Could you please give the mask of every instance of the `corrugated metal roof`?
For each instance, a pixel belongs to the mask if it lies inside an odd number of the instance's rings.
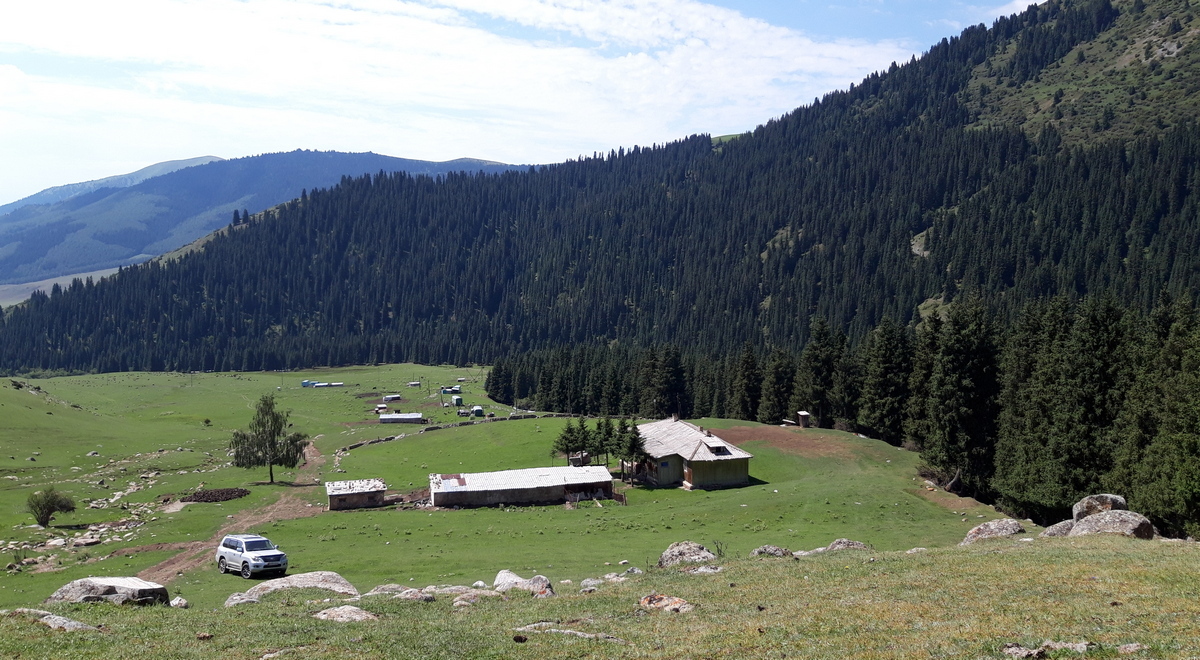
[[[325,482],[326,491],[328,496],[362,493],[386,490],[385,482],[381,479],[371,479]]]
[[[422,413],[393,413],[389,414],[378,415],[381,421],[392,420],[418,420],[422,419]]]
[[[586,484],[611,481],[611,475],[605,467],[599,466],[572,467],[561,466],[520,469],[480,473],[438,474],[434,473],[429,475],[431,493],[446,492],[474,492],[533,488],[550,486]]]
[[[669,419],[643,424],[638,427],[643,437],[645,449],[650,456],[656,459],[671,455],[678,455],[690,461],[713,461],[752,458],[751,454],[715,436],[708,435],[697,426],[684,421]]]

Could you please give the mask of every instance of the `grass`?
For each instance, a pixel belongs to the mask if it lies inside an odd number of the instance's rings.
[[[287,648],[310,658],[373,657],[606,657],[1003,658],[1002,645],[1014,642],[1033,647],[1046,640],[1095,643],[1086,658],[1113,658],[1118,644],[1141,643],[1149,649],[1129,657],[1192,658],[1200,635],[1200,602],[1194,577],[1200,546],[1107,538],[1081,539],[1039,539],[1031,543],[1001,540],[910,555],[898,552],[851,552],[793,560],[727,559],[721,574],[697,577],[657,568],[624,584],[607,584],[590,596],[570,594],[574,586],[558,585],[562,595],[553,599],[484,600],[468,608],[453,608],[447,596],[427,605],[376,597],[355,603],[380,617],[378,621],[344,624],[313,620],[311,614],[341,602],[320,602],[334,595],[316,590],[272,593],[259,604],[228,608],[122,608],[105,605],[51,606],[52,610],[93,625],[104,624],[104,632],[68,634],[50,631],[18,617],[0,617],[0,655],[29,657],[132,658],[155,654],[181,658],[253,657]],[[514,643],[514,628],[538,621],[556,621],[557,627],[616,635],[627,645],[528,632],[525,644]],[[691,614],[643,613],[636,601],[651,592],[680,596],[698,606]],[[1061,650],[1050,657],[1081,657]],[[206,631],[213,639],[196,639]]]
[[[1153,647],[1144,657],[1182,657],[1197,644],[1197,546],[1116,539],[1001,541],[956,548],[968,528],[1000,515],[984,505],[927,488],[915,477],[916,455],[852,434],[821,430],[787,431],[746,422],[706,419],[696,423],[749,438],[752,486],[711,492],[631,488],[628,505],[516,507],[437,511],[377,509],[262,522],[237,531],[265,533],[289,553],[293,573],[334,569],[364,591],[385,582],[410,585],[490,583],[499,569],[547,576],[560,588],[559,599],[482,602],[461,612],[444,597],[429,605],[373,598],[359,603],[382,618],[370,623],[338,624],[310,619],[331,593],[274,593],[261,604],[226,610],[223,600],[253,583],[218,573],[209,562],[172,580],[168,589],[193,603],[190,611],[73,605],[48,608],[90,624],[103,624],[105,633],[55,633],[17,617],[0,617],[0,656],[124,658],[156,653],[179,657],[253,657],[289,647],[312,657],[506,657],[518,652],[511,629],[540,620],[576,621],[565,627],[615,635],[631,642],[625,646],[531,632],[519,652],[525,656],[706,657],[997,657],[1007,641],[1035,645],[1046,639],[1099,642],[1090,657],[1114,657],[1116,644],[1138,642]],[[477,371],[399,365],[293,374],[125,374],[32,380],[0,388],[0,432],[6,440],[0,483],[0,518],[8,541],[32,543],[77,533],[88,524],[134,518],[144,523],[121,541],[77,550],[29,550],[28,555],[53,555],[38,569],[0,575],[0,607],[35,606],[68,580],[89,575],[133,575],[175,554],[154,544],[207,540],[234,515],[261,511],[284,495],[323,504],[323,488],[293,485],[295,470],[276,471],[282,483],[264,485],[265,471],[229,468],[224,453],[229,432],[248,423],[258,395],[273,392],[326,456],[320,479],[384,478],[396,491],[425,486],[429,472],[479,471],[553,464],[547,448],[566,420],[547,418],[457,427],[419,434],[415,427],[367,425],[377,392],[409,394],[400,409],[426,408],[445,422],[458,419],[437,405],[437,390],[402,388],[410,379],[432,384],[479,376]],[[79,499],[108,496],[132,482],[143,486],[111,507],[60,515],[48,530],[31,529],[21,506],[30,490],[53,482]],[[652,567],[666,545],[686,538],[723,551],[724,572],[714,576],[688,576]],[[841,536],[867,542],[874,550],[791,560],[749,560],[749,550],[768,542],[795,550],[820,547]],[[184,493],[200,485],[248,487],[250,496],[219,504],[194,504],[170,514],[157,505],[161,496]],[[649,573],[586,597],[575,594],[579,580],[623,569],[623,559]],[[640,613],[636,599],[653,591],[681,596],[700,605],[692,614]],[[406,437],[335,454],[339,447],[403,431]],[[301,378],[347,382],[346,388],[301,389]],[[482,402],[479,383],[468,380],[465,397]],[[931,548],[923,554],[904,554],[913,545]]]

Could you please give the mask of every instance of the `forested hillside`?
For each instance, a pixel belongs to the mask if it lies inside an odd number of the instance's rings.
[[[1200,86],[1170,91],[1159,75],[1192,56],[1191,7],[1184,1],[1054,0],[935,45],[925,56],[882,72],[717,146],[706,135],[517,172],[429,177],[383,174],[353,178],[250,217],[180,259],[130,268],[101,283],[79,282],[10,311],[0,332],[0,366],[9,371],[264,369],[379,362],[496,362],[490,390],[498,400],[576,411],[711,414],[775,421],[803,405],[827,425],[838,423],[921,448],[933,477],[1032,515],[1055,515],[1080,492],[1110,484],[1168,484],[1145,492],[1140,507],[1176,531],[1197,520],[1193,487],[1154,467],[1196,461],[1196,416],[1186,408],[1162,408],[1195,386],[1196,357],[1178,347],[1191,329],[1189,301],[1200,288],[1200,126],[1184,120]],[[1034,125],[1026,114],[1005,122],[1017,91],[1069,80],[1052,111]],[[1095,76],[1132,81],[1131,103],[1083,103]],[[1175,47],[1137,36],[1162,23]],[[1149,43],[1134,56],[1112,44]],[[1138,104],[1153,94],[1161,105],[1148,114]],[[1178,323],[1161,320],[1175,306]],[[1010,91],[982,93],[988,83]],[[930,317],[916,329],[919,308]]]

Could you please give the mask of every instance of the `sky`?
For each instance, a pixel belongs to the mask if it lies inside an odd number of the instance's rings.
[[[0,22],[0,205],[49,187],[130,172],[158,162],[208,155],[230,158],[298,149],[365,152],[436,161],[468,157],[520,164],[557,162],[619,147],[659,144],[697,133],[720,135],[742,132],[927,49],[942,38],[1024,8],[1031,1],[879,0],[182,0],[47,0],[7,4]]]

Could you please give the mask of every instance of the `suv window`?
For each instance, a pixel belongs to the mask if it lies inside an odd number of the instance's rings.
[[[268,540],[254,540],[252,541],[247,541],[246,546],[246,551],[248,552],[270,550],[274,548]]]

